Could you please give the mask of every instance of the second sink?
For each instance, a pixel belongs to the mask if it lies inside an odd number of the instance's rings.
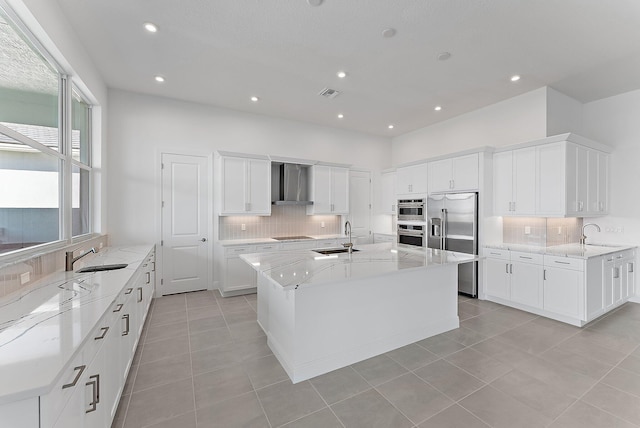
[[[101,265],[91,266],[85,267],[76,271],[78,273],[98,272],[103,271],[115,270],[124,268],[128,266],[128,264],[112,264],[108,265]]]
[[[335,254],[342,253],[346,253],[349,251],[348,248],[337,248],[333,249],[324,249],[312,250],[315,252],[325,255]],[[356,252],[360,250],[354,249],[351,251]]]

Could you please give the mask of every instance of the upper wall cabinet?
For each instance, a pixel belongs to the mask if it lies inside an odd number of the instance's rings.
[[[518,149],[494,153],[494,215],[513,216],[572,217],[586,217],[607,215],[608,211],[608,153],[583,145],[567,141],[552,142]]]
[[[428,163],[428,185],[429,193],[438,193],[456,191],[474,191],[478,190],[479,184],[479,156],[477,152],[472,154],[434,161]]]
[[[259,215],[266,216],[271,215],[271,162],[266,158],[249,158],[230,156],[220,156],[218,165],[220,174],[220,215],[224,216],[233,215]]]
[[[349,169],[345,167],[330,166],[322,165],[314,165],[311,167],[310,188],[310,198],[314,203],[311,205],[307,206],[307,215],[327,214],[338,215],[345,215],[349,213]]]
[[[426,195],[428,191],[428,164],[425,163],[420,164],[397,168],[396,177],[396,194],[399,196],[409,196],[421,194]]]
[[[381,173],[379,197],[377,204],[377,212],[384,214],[390,214],[394,215],[397,214],[396,180],[396,171],[389,171]]]

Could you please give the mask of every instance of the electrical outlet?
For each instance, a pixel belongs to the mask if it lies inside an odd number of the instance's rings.
[[[560,235],[562,234],[562,228],[560,225],[557,230],[557,234]]]
[[[525,235],[527,235],[531,233],[531,227],[529,226],[525,226],[524,231]]]
[[[25,272],[20,275],[20,284],[22,285],[30,281],[30,272]]]
[[[325,228],[325,223],[323,220],[321,223],[321,228]]]
[[[103,247],[103,242],[100,242],[99,245],[99,249],[102,249]]]
[[[241,229],[242,231],[246,231],[246,224],[241,224]]]

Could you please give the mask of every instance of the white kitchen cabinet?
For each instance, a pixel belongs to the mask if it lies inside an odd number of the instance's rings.
[[[618,306],[635,295],[635,275],[634,271],[635,265],[635,251],[629,250],[604,256],[602,259],[603,268],[604,300],[604,308],[607,310]]]
[[[507,216],[524,215],[530,215],[535,212],[536,188],[536,152],[534,147],[519,149],[496,153],[494,157],[494,214]]]
[[[349,168],[323,165],[314,165],[311,167],[310,192],[310,198],[314,203],[311,205],[307,206],[307,215],[313,215],[323,214],[344,215],[349,214]]]
[[[582,272],[573,270],[550,267],[545,267],[544,296],[544,309],[548,311],[574,318],[583,319],[582,307],[583,308],[582,298],[583,294],[583,276]]]
[[[387,214],[396,215],[397,213],[396,177],[396,172],[394,171],[382,173],[380,179],[380,186],[379,199],[377,211],[382,214]]]
[[[428,183],[429,193],[434,193],[466,191],[473,191],[478,190],[479,184],[479,156],[477,152],[472,154],[434,161],[428,163]]]
[[[543,260],[542,255],[517,252],[511,252],[511,262],[510,266],[511,282],[511,300],[536,308],[543,308]]]
[[[537,187],[536,215],[550,217],[564,216],[567,211],[567,186],[565,186],[567,170],[567,153],[565,143],[553,143],[536,147],[536,173],[538,188]]]
[[[244,253],[251,253],[256,251],[255,246],[235,246],[226,248],[225,253],[224,279],[220,291],[223,296],[233,295],[239,291],[256,288],[256,275],[255,270],[248,265],[239,256]]]
[[[396,195],[400,197],[416,195],[426,195],[428,191],[428,164],[426,163],[397,168]]]
[[[486,277],[484,291],[487,295],[494,296],[504,299],[510,300],[511,296],[511,292],[509,270],[509,260],[496,259],[492,258],[485,258],[485,269]]]
[[[271,162],[267,159],[260,159],[226,156],[221,156],[219,163],[221,177],[220,190],[220,215],[224,216],[233,215],[271,215]]]

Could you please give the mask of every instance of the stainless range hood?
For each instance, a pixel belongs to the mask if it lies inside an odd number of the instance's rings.
[[[311,205],[314,203],[308,200],[308,184],[309,166],[301,164],[272,162],[272,203],[275,205]]]

